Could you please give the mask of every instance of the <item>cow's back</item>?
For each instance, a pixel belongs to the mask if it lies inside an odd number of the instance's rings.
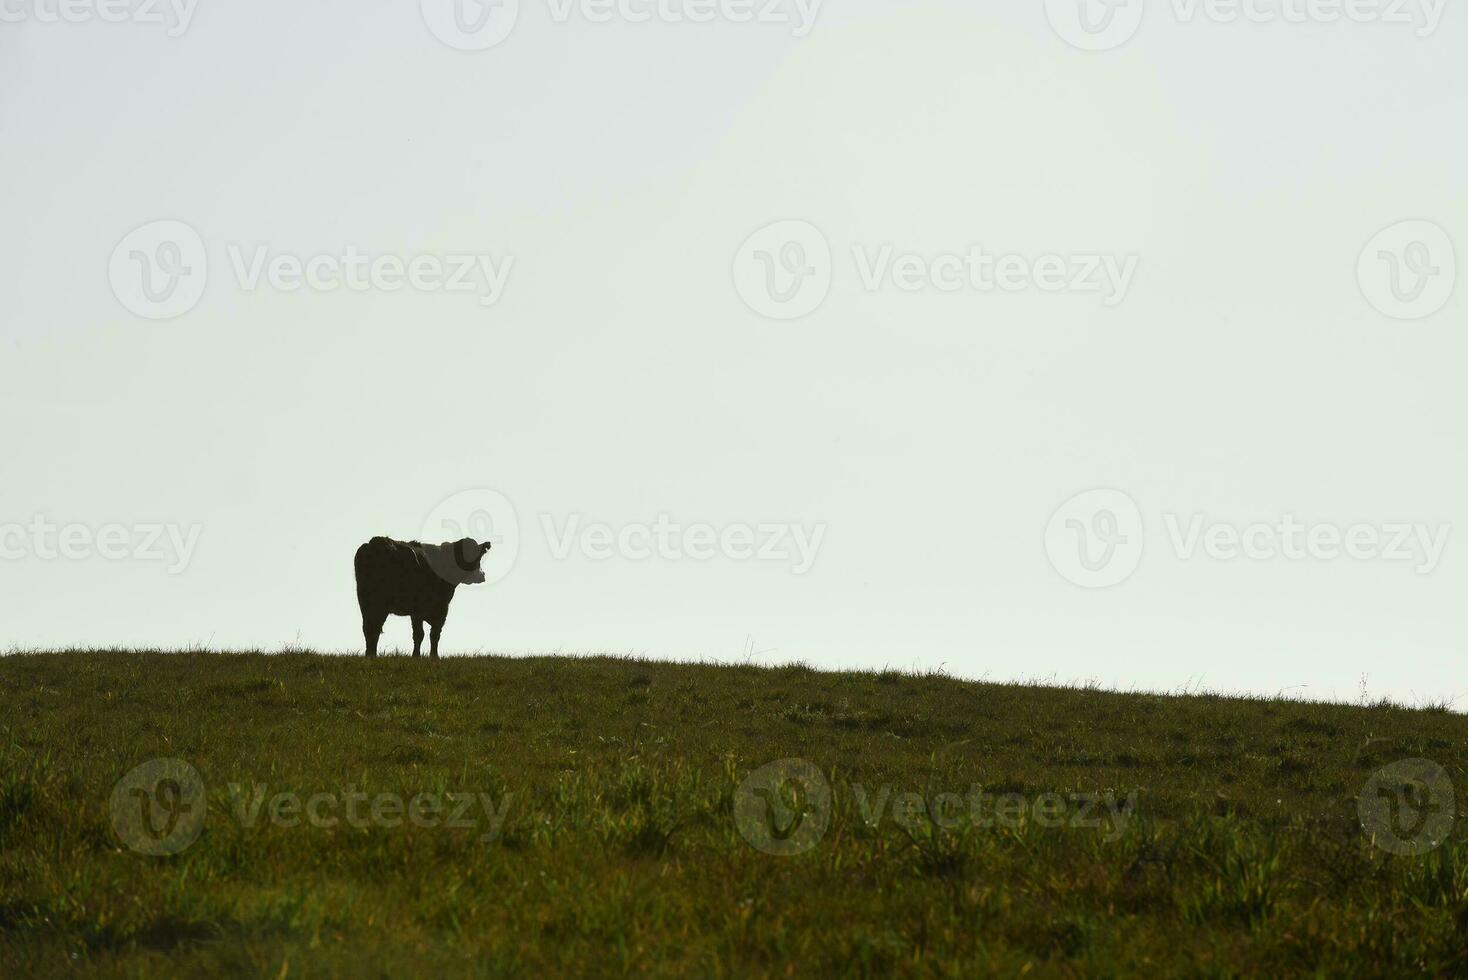
[[[372,539],[358,549],[354,561],[358,596],[360,604],[402,615],[412,614],[423,600],[422,565],[411,544],[380,536]]]
[[[371,585],[389,580],[394,566],[394,553],[396,543],[389,538],[378,536],[360,546],[355,555],[354,565],[356,578],[360,592],[364,585]]]

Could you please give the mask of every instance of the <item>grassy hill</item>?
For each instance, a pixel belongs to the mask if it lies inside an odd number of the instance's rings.
[[[1468,796],[1468,718],[1440,711],[976,684],[939,677],[651,663],[609,659],[444,659],[97,652],[0,657],[0,975],[207,973],[283,976],[544,973],[796,974],[840,972],[1103,974],[1463,973],[1468,970],[1468,829],[1444,779]]]

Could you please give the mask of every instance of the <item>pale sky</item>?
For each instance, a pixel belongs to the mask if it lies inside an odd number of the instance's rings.
[[[765,22],[735,23],[748,4],[676,0],[524,4],[459,14],[444,4],[178,0],[139,12],[140,1],[74,0],[73,23],[52,16],[56,0],[0,0],[1,397],[9,424],[0,475],[0,641],[10,645],[361,649],[351,554],[369,536],[435,537],[453,511],[496,500],[494,584],[458,592],[444,636],[448,652],[575,652],[945,670],[955,675],[1355,699],[1361,690],[1414,702],[1468,695],[1468,291],[1456,282],[1468,254],[1467,16],[1425,1],[1404,6],[1411,23],[1335,20],[1305,0],[1254,0],[1254,20],[1229,23],[1187,0],[1093,6],[1077,47],[1078,0],[1014,3],[758,0]],[[381,272],[349,286],[351,255]],[[1120,547],[1079,554],[1087,530]],[[408,644],[407,621],[393,619],[384,644]]]

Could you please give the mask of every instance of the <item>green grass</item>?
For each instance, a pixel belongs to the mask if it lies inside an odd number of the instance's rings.
[[[1468,973],[1468,845],[1461,815],[1442,846],[1416,857],[1388,853],[1364,831],[1357,800],[1374,771],[1399,759],[1427,757],[1444,767],[1464,798],[1468,719],[1446,711],[965,683],[935,676],[653,663],[612,659],[443,659],[89,652],[0,657],[0,975],[362,975],[881,974],[1414,975]],[[485,793],[504,816],[498,828],[481,814],[475,826],[281,825],[262,812],[245,826],[229,784],[336,798]],[[152,757],[183,758],[201,774],[209,808],[197,840],[176,856],[146,856],[126,847],[115,832],[108,800],[118,779]],[[771,762],[808,759],[831,789],[825,813],[818,785],[770,784],[778,806],[750,808],[743,780]],[[1026,808],[1005,826],[959,800],[977,787]],[[1101,826],[1075,826],[1077,794],[1104,799]],[[790,857],[752,847],[740,829],[757,841],[812,845]]]

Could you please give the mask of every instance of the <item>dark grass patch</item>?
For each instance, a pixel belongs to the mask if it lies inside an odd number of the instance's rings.
[[[964,683],[942,676],[668,664],[624,659],[443,659],[84,652],[0,659],[0,976],[561,974],[1284,975],[1464,975],[1468,970],[1468,846],[1461,812],[1446,843],[1425,856],[1397,856],[1371,844],[1356,809],[1366,779],[1381,765],[1417,755],[1441,763],[1468,800],[1468,720],[1442,711]],[[460,792],[488,795],[504,820],[492,830],[481,811],[472,826],[239,826],[222,794],[230,781],[310,794]],[[212,791],[200,838],[179,856],[150,858],[124,848],[112,831],[107,804],[115,780],[149,757],[185,757]],[[749,845],[735,822],[736,794],[752,771],[791,757],[808,760],[829,780],[833,804],[827,829],[809,851],[783,858]],[[1120,829],[1103,807],[1097,826],[1043,825],[1032,809],[1012,826],[975,819],[967,801],[975,786],[991,797],[1114,793],[1128,799]],[[931,802],[898,820],[892,800],[907,793]],[[857,793],[871,805],[885,786],[888,805],[869,827]]]

